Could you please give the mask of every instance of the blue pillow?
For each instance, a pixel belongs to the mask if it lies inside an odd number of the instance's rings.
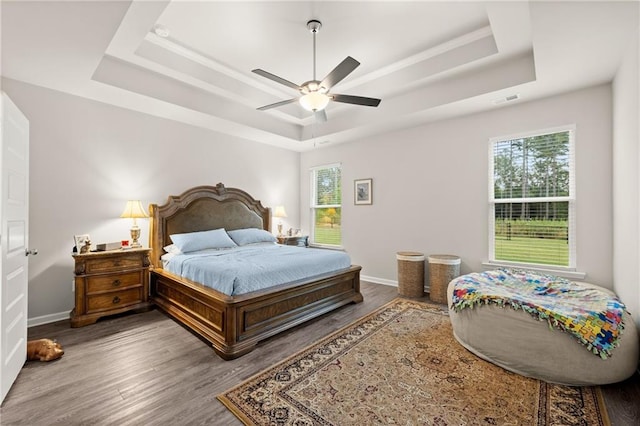
[[[256,228],[248,228],[244,229],[240,229],[231,231],[227,231],[232,240],[239,246],[256,243],[263,242],[276,242],[277,240],[275,236],[269,232],[265,230]]]
[[[173,244],[178,247],[181,252],[184,253],[208,249],[216,249],[237,247],[236,245],[229,237],[224,228],[214,230],[170,235]]]

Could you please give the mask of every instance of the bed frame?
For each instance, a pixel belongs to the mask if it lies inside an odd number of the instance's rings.
[[[231,230],[251,227],[271,230],[271,211],[244,191],[236,188],[227,188],[220,182],[215,186],[199,186],[188,190],[179,196],[170,196],[164,205],[151,204],[150,242],[152,267],[150,281],[151,298],[158,308],[213,346],[214,350],[225,360],[233,359],[252,351],[259,341],[349,303],[357,303],[362,301],[359,278],[361,267],[355,265],[337,272],[323,275],[237,296],[229,296],[200,284],[180,277],[162,269],[161,257],[164,253],[163,247],[171,244],[170,235],[176,233],[193,232],[221,228]]]

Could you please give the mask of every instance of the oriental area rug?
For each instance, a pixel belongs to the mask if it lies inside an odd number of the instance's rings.
[[[477,357],[466,350],[454,339],[447,312],[440,306],[401,299],[396,299],[383,307],[219,396],[219,400],[247,425],[495,425],[610,425],[598,387],[571,387],[546,383],[509,372]]]

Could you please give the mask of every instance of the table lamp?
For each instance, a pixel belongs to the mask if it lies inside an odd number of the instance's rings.
[[[286,218],[287,216],[284,206],[276,206],[274,210],[274,212],[273,216],[277,218]],[[278,232],[278,236],[282,236],[282,229],[283,225],[282,220],[280,220],[277,226]]]
[[[149,217],[142,205],[140,200],[128,200],[124,211],[120,217],[123,218],[133,218],[133,224],[130,231],[132,242],[131,248],[138,248],[142,246],[138,241],[140,234],[140,229],[137,224],[136,219],[139,218],[147,218]]]

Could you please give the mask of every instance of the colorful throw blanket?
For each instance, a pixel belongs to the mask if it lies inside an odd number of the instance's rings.
[[[610,356],[612,349],[616,347],[623,329],[622,316],[626,306],[616,297],[601,290],[592,288],[555,276],[538,274],[530,271],[500,269],[481,273],[473,273],[459,277],[455,281],[452,300],[452,308],[456,311],[484,304],[492,304],[504,307],[508,306],[516,310],[521,309],[527,312],[539,320],[546,320],[550,327],[562,330],[577,338],[588,350],[604,359]]]

